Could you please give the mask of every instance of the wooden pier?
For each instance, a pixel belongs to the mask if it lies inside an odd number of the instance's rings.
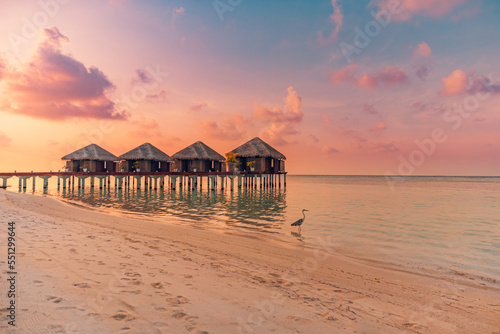
[[[16,172],[12,173],[0,173],[0,188],[7,188],[9,179],[16,176],[19,181],[19,189],[27,189],[27,179],[32,179],[33,192],[36,185],[36,178],[43,179],[43,190],[48,189],[49,179],[56,176],[58,189],[84,189],[87,183],[91,188],[110,189],[113,185],[117,189],[162,189],[169,188],[173,190],[185,188],[191,190],[202,190],[204,181],[208,190],[227,189],[234,190],[235,186],[239,188],[258,188],[262,189],[286,187],[286,172],[266,173],[252,172],[150,172],[32,172]]]

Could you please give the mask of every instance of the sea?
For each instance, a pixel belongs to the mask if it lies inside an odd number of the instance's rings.
[[[242,233],[288,244],[296,244],[313,248],[317,247],[363,261],[394,266],[407,270],[429,271],[445,275],[451,274],[485,279],[494,284],[500,284],[500,177],[445,177],[413,176],[395,180],[380,176],[322,176],[288,175],[286,188],[258,189],[243,188],[208,190],[205,183],[202,190],[177,189],[139,190],[132,188],[128,190],[115,189],[113,180],[110,189],[91,189],[88,184],[85,190],[57,188],[57,183],[52,177],[48,191],[42,191],[40,179],[34,194],[56,198],[67,203],[117,215],[145,218],[163,224],[176,224],[225,233]],[[302,209],[308,210],[300,232],[292,223],[302,217]],[[10,191],[20,191],[16,186],[9,186]],[[26,193],[34,193],[29,183]]]

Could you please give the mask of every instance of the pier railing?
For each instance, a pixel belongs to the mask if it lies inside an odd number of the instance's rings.
[[[223,189],[229,187],[232,192],[234,189],[236,177],[238,188],[277,188],[286,187],[286,172],[273,172],[269,173],[257,172],[243,172],[26,172],[0,173],[0,178],[2,181],[0,188],[7,188],[9,179],[16,176],[19,180],[19,189],[27,189],[27,180],[32,179],[33,190],[35,190],[37,177],[43,179],[43,188],[47,190],[50,177],[57,177],[57,182],[58,188],[75,188],[75,184],[78,188],[85,188],[85,183],[86,179],[90,179],[90,187],[111,188],[111,179],[114,178],[114,187],[118,189],[136,187],[140,190],[144,179],[144,189],[155,189],[169,187],[174,190],[178,187],[182,188],[185,186],[192,190],[201,189],[202,191],[204,178],[208,189],[214,190],[218,188]],[[100,183],[96,185],[96,178]]]

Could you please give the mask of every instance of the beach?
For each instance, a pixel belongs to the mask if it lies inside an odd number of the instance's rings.
[[[500,326],[500,289],[498,282],[468,275],[447,275],[408,269],[333,253],[328,246],[329,237],[318,239],[317,247],[288,243],[256,233],[232,230],[223,232],[108,214],[66,204],[52,198],[0,191],[0,211],[2,215],[0,230],[2,292],[8,289],[6,256],[8,223],[15,222],[16,236],[16,327],[9,325],[7,296],[1,295],[0,332],[5,333],[354,333],[498,333]]]

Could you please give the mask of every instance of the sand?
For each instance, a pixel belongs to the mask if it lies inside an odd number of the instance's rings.
[[[378,263],[368,262],[325,251],[322,246],[329,243],[328,237],[318,240],[318,249],[305,248],[302,244],[291,245],[254,233],[224,233],[110,215],[75,207],[50,198],[0,191],[0,250],[1,294],[0,332],[7,333],[366,333],[500,333],[500,283],[465,275],[445,276],[428,272],[411,271]],[[16,327],[8,326],[6,289],[7,285],[7,223],[16,221],[17,282],[16,291]]]

